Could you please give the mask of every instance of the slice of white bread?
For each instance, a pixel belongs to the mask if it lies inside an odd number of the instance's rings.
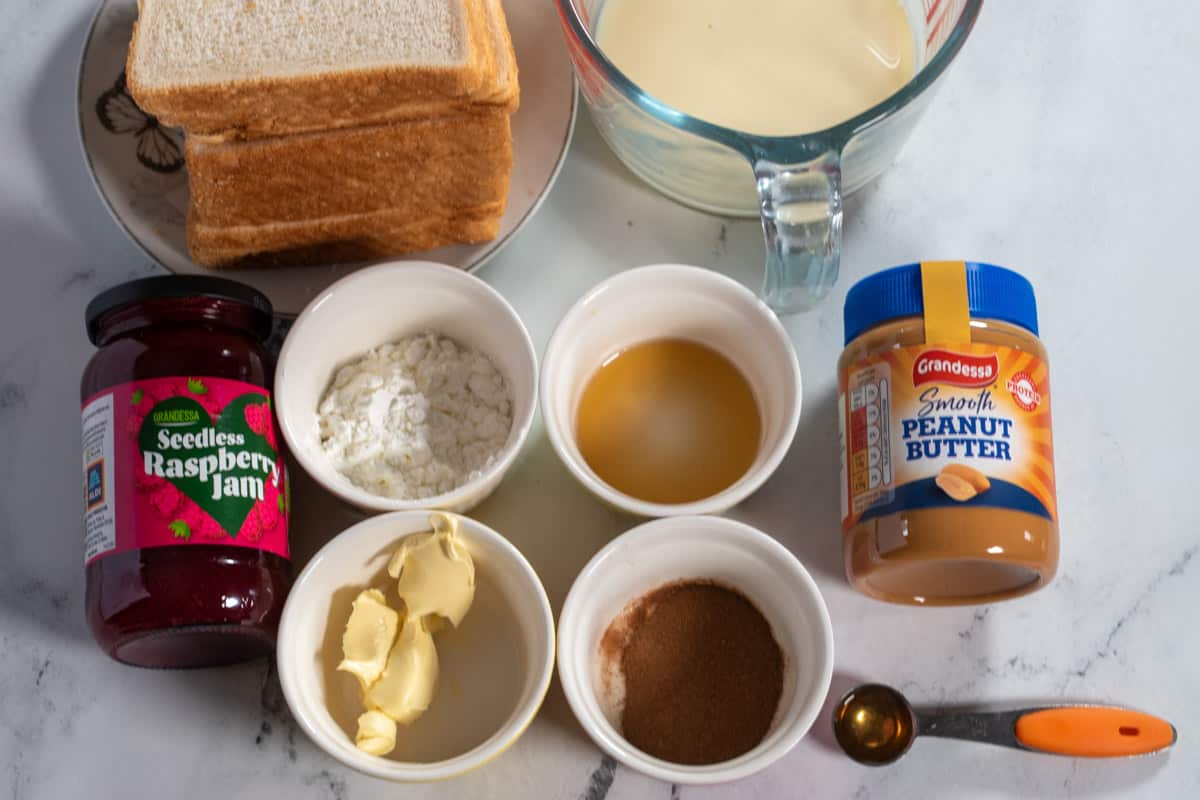
[[[357,123],[415,102],[454,101],[490,93],[498,68],[485,8],[489,0],[316,0],[141,0],[127,64],[127,81],[132,94],[141,107],[165,123],[201,133],[237,132],[243,135],[273,135]]]
[[[509,115],[501,111],[220,144],[197,142],[188,136],[185,147],[191,200],[190,223],[213,227],[252,226],[317,219],[388,209],[408,209],[417,219],[433,208],[470,207],[506,198],[513,157]]]
[[[329,219],[262,226],[248,226],[222,229],[188,224],[188,242],[193,261],[216,269],[317,265],[377,259],[427,250],[447,245],[485,242],[496,237],[504,207],[503,202],[462,209],[438,209],[425,217],[415,218],[409,212],[390,209]]]
[[[485,16],[490,34],[489,49],[495,60],[495,74],[472,96],[456,99],[419,99],[403,105],[376,112],[367,113],[360,109],[350,116],[338,118],[311,118],[291,133],[301,133],[351,127],[474,113],[495,112],[514,113],[519,105],[519,79],[516,57],[501,0],[483,0]],[[260,134],[243,129],[221,129],[226,117],[219,108],[209,114],[198,110],[194,116],[193,126],[188,131],[189,142],[213,144],[264,137]]]

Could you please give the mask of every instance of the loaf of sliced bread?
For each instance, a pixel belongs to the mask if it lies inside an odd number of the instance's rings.
[[[499,0],[356,0],[351,5],[337,0],[139,0],[140,11],[127,63],[127,82],[138,105],[167,124],[183,126],[189,133],[225,137],[278,135],[425,115],[433,108],[485,101],[506,104],[502,62],[512,57],[506,25],[493,22],[502,12]],[[515,85],[515,59],[509,72]]]
[[[212,226],[254,225],[308,220],[388,209],[407,209],[420,218],[423,209],[472,206],[504,199],[513,158],[509,114],[492,112],[211,145],[188,138],[185,147],[192,207],[191,223]]]
[[[518,67],[501,0],[139,0],[140,13],[127,63],[128,86],[140,105],[165,123],[184,126],[189,182],[188,246],[195,262],[214,268],[308,264],[388,257],[456,243],[478,243],[496,237],[506,204],[513,161],[510,115],[519,103]]]

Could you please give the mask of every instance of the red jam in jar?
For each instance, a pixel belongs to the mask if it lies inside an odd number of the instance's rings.
[[[171,276],[132,281],[99,294],[86,309],[88,338],[99,348],[86,367],[81,384],[85,510],[86,611],[91,631],[102,648],[117,661],[145,667],[193,667],[234,663],[271,653],[291,576],[287,536],[288,490],[269,391],[273,367],[264,345],[272,324],[271,307],[265,296],[245,285],[220,278]]]

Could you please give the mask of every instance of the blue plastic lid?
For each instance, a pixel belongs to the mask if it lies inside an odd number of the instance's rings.
[[[899,266],[881,271],[860,281],[849,290],[844,304],[844,324],[846,345],[872,326],[894,319],[924,314],[920,263]],[[982,263],[966,262],[966,269],[969,310],[971,318],[995,319],[1025,328],[1036,336],[1038,332],[1036,302],[1033,288],[1029,281],[1019,274],[1004,267]]]

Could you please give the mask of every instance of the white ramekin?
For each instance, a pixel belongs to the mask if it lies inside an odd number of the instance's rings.
[[[566,598],[559,621],[558,674],[569,705],[586,732],[607,753],[630,768],[659,779],[680,784],[709,784],[738,780],[762,770],[789,752],[808,731],[821,710],[832,679],[834,647],[830,616],[815,582],[796,558],[772,537],[746,525],[722,517],[668,517],[644,523],[612,541],[583,568]],[[680,765],[658,759],[634,747],[620,734],[619,721],[604,700],[600,640],[611,621],[632,601],[667,583],[685,579],[710,579],[743,592],[765,616],[785,656],[784,687],[776,717],[764,741],[748,753],[727,762],[705,766]]]
[[[801,376],[795,352],[785,329],[772,311],[749,290],[729,277],[698,267],[666,264],[631,269],[599,283],[571,308],[559,324],[545,351],[539,394],[546,429],[554,449],[573,475],[601,500],[630,513],[650,517],[720,513],[742,501],[762,485],[782,462],[796,433],[801,407]],[[661,338],[683,338],[703,343],[724,355],[742,370],[754,392],[762,419],[763,434],[756,460],[740,480],[719,493],[692,503],[668,504],[645,502],[617,490],[600,479],[583,458],[575,439],[575,414],[586,383],[607,357],[635,344]]]
[[[555,645],[554,621],[547,595],[533,568],[509,541],[493,530],[469,518],[460,517],[459,532],[476,565],[477,585],[475,601],[459,629],[440,632],[434,637],[441,667],[438,688],[430,708],[410,726],[399,728],[400,751],[415,747],[424,757],[406,761],[366,754],[353,745],[354,721],[362,710],[355,678],[335,670],[341,658],[341,636],[354,599],[363,588],[395,586],[385,573],[388,559],[404,536],[429,529],[429,511],[403,511],[371,517],[339,534],[312,558],[291,589],[281,620],[276,657],[283,692],[291,712],[309,737],[323,750],[351,768],[376,777],[399,782],[438,781],[468,772],[499,756],[523,734],[541,706],[553,673]]]
[[[536,405],[537,359],[529,334],[514,309],[495,289],[473,276],[455,268],[430,262],[393,262],[361,270],[331,285],[308,305],[287,334],[276,368],[275,403],[281,431],[296,461],[318,484],[352,505],[375,512],[434,507],[463,513],[484,500],[498,485],[516,457],[531,428]],[[512,394],[513,422],[508,439],[495,460],[474,479],[448,493],[417,500],[400,500],[376,495],[357,486],[334,468],[320,446],[316,409],[337,370],[373,348],[425,330],[445,335],[488,355],[502,373]]]

